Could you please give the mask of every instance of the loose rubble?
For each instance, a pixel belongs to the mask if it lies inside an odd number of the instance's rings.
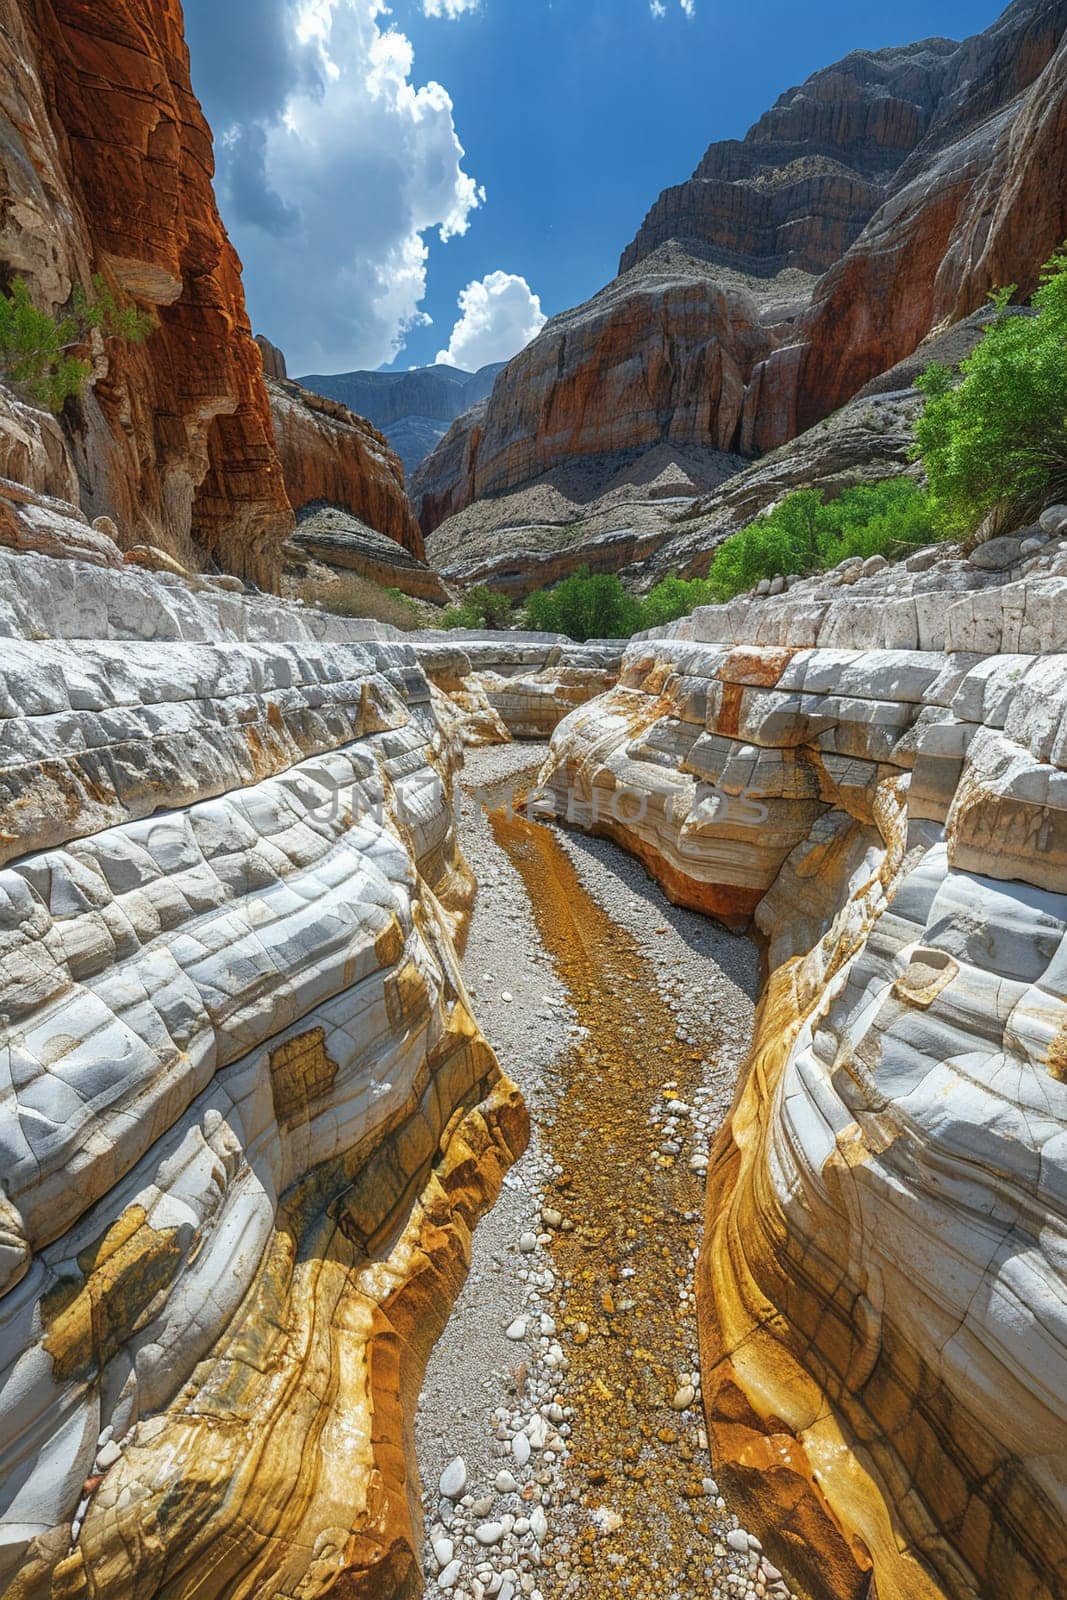
[[[538,933],[525,886],[468,794],[463,806],[464,849],[481,885],[465,967],[486,1032],[530,1100],[534,1130],[530,1150],[507,1178],[504,1197],[475,1236],[470,1278],[428,1369],[417,1419],[417,1441],[424,1482],[438,1487],[424,1495],[426,1600],[445,1593],[457,1600],[557,1600],[566,1595],[647,1594],[648,1572],[627,1538],[642,1505],[656,1534],[645,1542],[645,1559],[656,1560],[663,1515],[644,1456],[656,1449],[675,1463],[679,1489],[669,1512],[679,1542],[699,1547],[701,1591],[716,1599],[789,1595],[786,1580],[761,1558],[759,1540],[737,1526],[711,1470],[701,1416],[691,1272],[699,1237],[701,1196],[709,1144],[728,1106],[751,1026],[757,969],[755,949],[695,915],[670,907],[639,866],[609,844],[556,834],[556,841],[587,891],[625,937],[643,940],[640,956],[659,1003],[670,1007],[677,1045],[696,1058],[700,1077],[684,1089],[670,1076],[651,1078],[645,1137],[647,1183],[682,1181],[687,1193],[685,1214],[661,1221],[665,1241],[684,1231],[686,1269],[668,1313],[670,1347],[679,1349],[675,1326],[685,1326],[684,1359],[652,1384],[648,1397],[660,1414],[641,1409],[642,1433],[620,1439],[588,1410],[589,1373],[611,1396],[619,1360],[641,1374],[656,1364],[652,1351],[631,1346],[620,1356],[612,1324],[643,1326],[645,1285],[628,1258],[612,1268],[605,1218],[573,1211],[575,1187],[552,1151],[567,1085],[562,1070],[572,1049],[580,1062],[597,1041],[579,1024]],[[510,748],[469,755],[466,783],[469,790],[538,766],[542,747]],[[637,1020],[637,996],[630,992],[622,1002]],[[593,1294],[579,1279],[594,1270]],[[506,954],[496,930],[507,932]]]

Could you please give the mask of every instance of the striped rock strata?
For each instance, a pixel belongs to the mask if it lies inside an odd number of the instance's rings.
[[[578,710],[558,728],[544,782],[573,821],[611,834],[640,856],[676,898],[738,924],[752,919],[768,938],[769,974],[754,1054],[711,1165],[707,1238],[699,1273],[706,1406],[716,1469],[801,1592],[821,1600],[865,1597],[873,1570],[879,1600],[1008,1595],[1047,1600],[1067,1589],[1067,1203],[1067,580],[1053,576],[971,590],[949,562],[938,594],[893,573],[884,593],[711,608],[681,627],[690,637],[638,642],[628,651],[619,688]]]
[[[38,635],[0,642],[0,1173],[0,1592],[9,1600],[109,1596],[414,1596],[420,1592],[418,1490],[405,1441],[423,1364],[464,1276],[472,1229],[526,1138],[525,1112],[472,1019],[453,953],[473,891],[452,830],[451,790],[457,754],[413,651],[398,644],[317,642],[299,609],[262,603],[259,630],[292,628],[296,642],[239,642],[226,620],[252,633],[253,602],[76,562],[5,556],[24,578],[10,594],[8,631]],[[41,640],[62,633],[64,583],[82,593],[81,621],[135,616],[157,586],[156,624],[197,622],[201,638]]]
[[[511,739],[546,740],[570,712],[616,685],[623,656],[622,642],[578,645],[568,641],[500,633],[495,639],[449,639],[438,646],[420,642],[416,646],[419,660],[431,681],[457,706],[461,714],[462,737],[467,744],[500,743]]]

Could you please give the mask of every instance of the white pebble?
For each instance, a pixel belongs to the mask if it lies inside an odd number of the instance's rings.
[[[455,1500],[463,1495],[467,1482],[467,1470],[465,1462],[461,1456],[452,1460],[442,1473],[439,1482],[439,1490],[442,1497]]]

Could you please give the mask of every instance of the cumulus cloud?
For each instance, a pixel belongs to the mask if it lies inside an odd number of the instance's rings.
[[[653,18],[660,19],[667,15],[667,6],[664,0],[650,0],[650,11]],[[696,0],[679,0],[681,9],[689,20],[695,19],[696,9]]]
[[[428,17],[445,17],[453,19],[463,14],[477,9],[481,0],[422,0],[422,7],[424,14]]]
[[[662,0],[650,0],[650,10],[653,17],[658,19],[666,16],[666,6]]]
[[[468,285],[459,295],[458,303],[461,315],[453,328],[448,348],[439,352],[435,361],[473,371],[489,364],[508,360],[533,339],[546,322],[539,296],[533,292],[523,276],[495,270]]]
[[[292,372],[382,365],[399,353],[406,331],[428,320],[419,309],[426,290],[427,235],[435,231],[443,241],[463,233],[485,194],[465,169],[449,94],[439,83],[416,84],[411,40],[389,23],[385,0],[185,0],[195,81],[216,132],[220,205],[246,267],[246,288],[255,325],[285,349]],[[468,0],[424,0],[455,16]],[[258,79],[248,63],[262,67]]]

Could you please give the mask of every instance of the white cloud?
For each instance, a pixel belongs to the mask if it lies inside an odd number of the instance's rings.
[[[491,363],[509,360],[534,338],[546,322],[539,296],[534,294],[524,277],[496,270],[469,284],[459,295],[458,302],[462,315],[453,328],[448,349],[438,352],[437,361],[473,371]]]
[[[681,8],[687,17],[691,19],[695,18],[696,0],[680,0]]]
[[[445,17],[452,19],[476,9],[481,0],[422,0],[422,7],[424,14],[428,17]]]
[[[666,6],[662,0],[650,0],[650,10],[653,17],[658,19],[663,18],[666,14]]]
[[[435,229],[443,241],[466,232],[471,214],[486,196],[465,169],[448,92],[439,83],[415,84],[412,42],[384,20],[390,13],[381,0],[258,0],[239,8],[246,33],[271,24],[284,40],[285,65],[268,103],[246,103],[236,82],[218,89],[238,114],[230,123],[216,119],[223,210],[246,266],[246,287],[255,326],[284,347],[292,373],[378,366],[397,355],[407,330],[428,320],[419,308],[426,291],[427,234]],[[207,0],[190,1],[207,18]],[[440,0],[454,12],[463,0]]]

